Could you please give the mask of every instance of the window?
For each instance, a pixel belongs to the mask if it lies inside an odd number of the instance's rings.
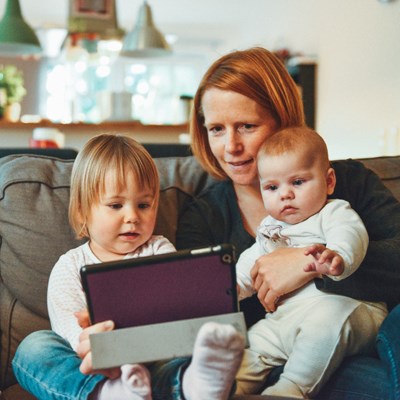
[[[193,96],[208,62],[205,56],[197,55],[184,56],[174,55],[169,57],[153,59],[137,59],[118,57],[120,42],[105,41],[94,44],[87,40],[79,45],[71,47],[57,58],[49,59],[45,66],[46,82],[46,98],[45,117],[55,122],[80,122],[96,123],[106,120],[138,120],[146,124],[179,124],[187,121],[187,110],[181,96]]]

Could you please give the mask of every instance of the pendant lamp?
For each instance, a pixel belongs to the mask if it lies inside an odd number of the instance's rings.
[[[172,52],[169,45],[160,31],[156,27],[154,24],[151,9],[146,0],[145,0],[140,9],[134,29],[125,36],[121,52],[121,56],[128,57],[155,57],[168,55]]]
[[[4,16],[0,22],[0,55],[11,56],[32,55],[41,53],[41,46],[39,40],[34,31],[25,21],[22,15],[19,0],[7,0]]]

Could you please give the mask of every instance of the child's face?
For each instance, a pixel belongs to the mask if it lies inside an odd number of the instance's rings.
[[[157,209],[153,192],[149,189],[139,188],[132,173],[128,173],[125,179],[127,186],[119,190],[118,189],[114,179],[114,174],[111,172],[106,174],[105,189],[101,195],[98,203],[92,205],[90,218],[88,220],[87,224],[90,237],[90,246],[95,255],[102,261],[108,261],[122,258],[128,253],[132,252],[149,240],[152,235],[154,228],[156,219]]]
[[[263,200],[267,213],[276,219],[291,224],[295,224],[303,221],[319,211],[326,203],[328,194],[332,194],[336,183],[334,171],[331,167],[328,171],[321,166],[321,162],[317,161],[310,165],[309,160],[304,160],[293,152],[289,152],[278,156],[262,156],[258,163],[261,191]]]

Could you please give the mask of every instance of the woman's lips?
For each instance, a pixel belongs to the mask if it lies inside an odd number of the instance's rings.
[[[252,163],[253,160],[251,159],[252,160],[236,161],[226,161],[227,164],[235,168],[239,168],[245,166],[246,166],[251,163]]]

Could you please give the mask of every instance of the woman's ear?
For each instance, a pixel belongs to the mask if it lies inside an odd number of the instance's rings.
[[[327,190],[327,194],[330,195],[334,192],[335,187],[336,183],[336,177],[335,172],[333,168],[329,168],[326,175]]]

